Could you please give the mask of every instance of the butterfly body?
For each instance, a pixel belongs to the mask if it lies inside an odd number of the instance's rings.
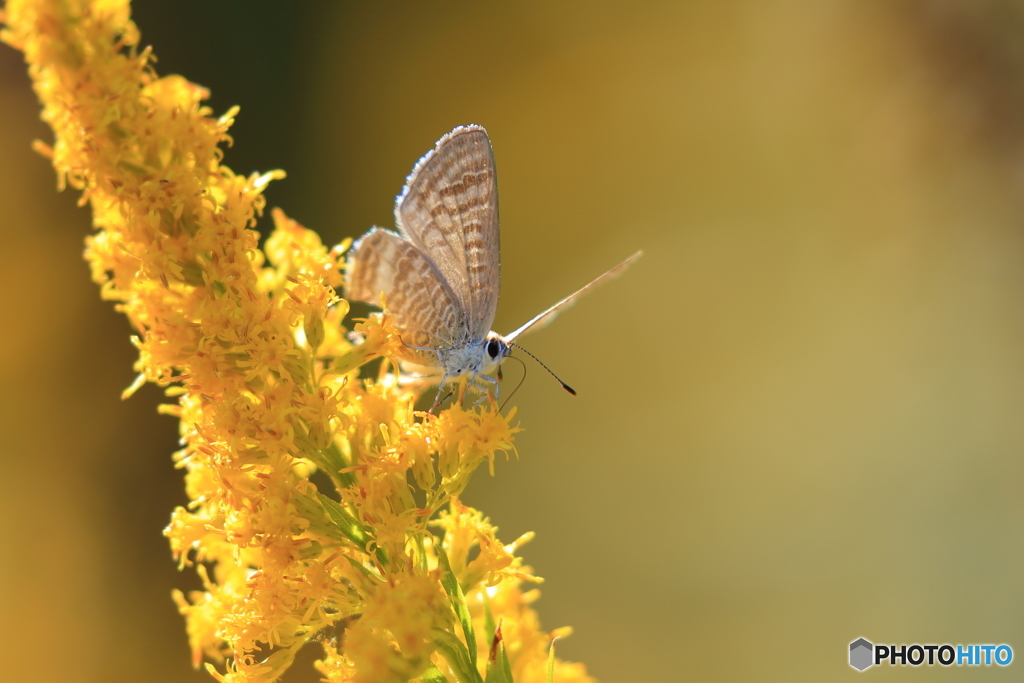
[[[345,298],[377,305],[383,292],[404,346],[399,356],[405,370],[444,385],[464,378],[479,391],[498,390],[494,376],[502,360],[510,354],[516,338],[527,331],[545,325],[587,289],[624,269],[640,252],[505,337],[491,330],[496,312],[500,281],[500,252],[496,176],[493,154],[487,133],[481,126],[459,126],[445,136],[416,164],[395,204],[397,232],[374,227],[354,244],[348,260]]]

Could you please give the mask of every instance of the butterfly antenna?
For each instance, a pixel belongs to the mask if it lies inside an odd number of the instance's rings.
[[[554,377],[565,390],[572,395],[576,396],[577,392],[564,382],[549,368],[541,361],[539,359],[516,342],[513,342],[508,345],[518,348],[531,357],[553,377]]]
[[[508,359],[519,362],[523,369],[523,374],[513,390],[502,403],[499,411],[503,411],[506,405],[517,392],[524,382],[527,369],[525,363],[520,358],[512,356],[507,356]],[[500,365],[499,367],[499,374],[500,372]]]

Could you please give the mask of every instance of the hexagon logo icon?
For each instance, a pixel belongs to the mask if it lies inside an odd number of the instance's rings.
[[[849,665],[859,671],[863,671],[873,665],[873,644],[863,638],[859,638],[849,644]]]

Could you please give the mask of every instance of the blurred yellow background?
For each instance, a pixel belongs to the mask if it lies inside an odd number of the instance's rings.
[[[580,393],[570,398],[529,359],[526,382],[513,399],[521,418],[520,458],[478,474],[465,498],[491,516],[508,542],[530,529],[539,535],[522,553],[546,582],[538,608],[545,627],[575,626],[559,655],[584,662],[600,681],[832,681],[861,676],[847,665],[847,643],[862,636],[876,643],[1008,643],[1024,657],[1024,8],[1020,2],[809,0],[620,3],[590,2],[168,3],[138,1],[134,19],[160,59],[157,69],[212,87],[215,112],[242,105],[226,163],[240,173],[284,167],[290,177],[271,186],[267,198],[331,243],[392,222],[393,199],[416,160],[455,124],[480,123],[491,133],[500,177],[504,289],[495,329],[507,332],[640,247],[647,253],[637,265],[523,343]],[[0,498],[0,656],[6,681],[117,682],[211,681],[190,668],[184,628],[168,595],[197,585],[192,572],[178,573],[160,531],[185,495],[169,455],[177,447],[174,421],[154,414],[161,394],[150,386],[126,403],[118,395],[133,380],[129,325],[99,298],[80,254],[91,220],[73,192],[56,193],[53,171],[28,145],[49,138],[18,52],[0,46],[0,193],[4,304],[0,351],[0,428],[5,489]],[[313,682],[314,645],[284,680]],[[975,681],[997,671],[962,668],[932,675]],[[908,672],[883,668],[863,675],[894,681]],[[523,371],[507,363],[506,393]]]

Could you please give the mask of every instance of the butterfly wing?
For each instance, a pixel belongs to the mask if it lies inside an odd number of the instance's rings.
[[[484,127],[472,125],[456,128],[441,138],[436,147],[417,163],[396,203],[396,220],[401,233],[433,262],[466,313],[466,341],[482,341],[491,328],[497,307],[500,280],[498,207],[495,167],[490,141]]]
[[[432,261],[418,247],[402,236],[387,230],[373,228],[353,246],[348,262],[345,298],[380,306],[380,292],[386,295],[388,309],[407,349],[402,359],[424,366],[439,366],[437,353],[428,349],[450,348],[461,336],[466,326],[465,314],[458,299]]]
[[[504,337],[505,342],[510,343],[523,334],[529,331],[540,329],[553,321],[556,316],[574,304],[581,296],[600,284],[619,275],[642,255],[643,251],[637,251],[627,259],[541,313],[513,332]]]

